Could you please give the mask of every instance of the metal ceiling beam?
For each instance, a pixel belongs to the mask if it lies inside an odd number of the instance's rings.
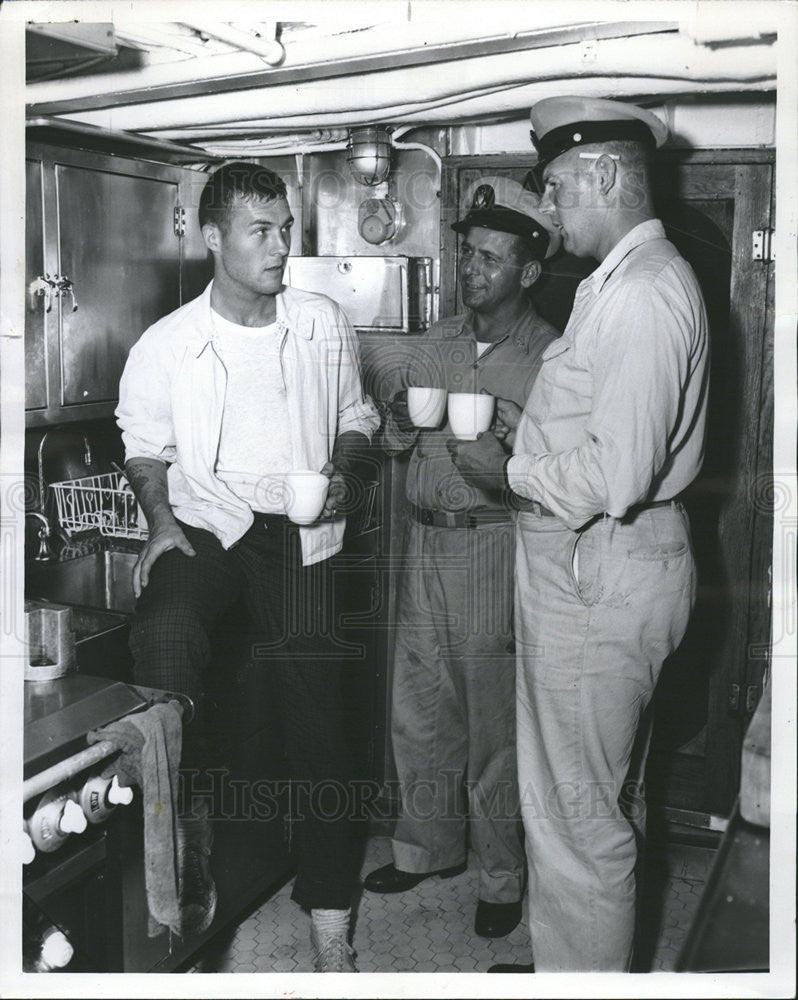
[[[142,156],[173,163],[190,163],[219,158],[199,147],[182,145],[167,139],[155,138],[125,131],[102,129],[88,124],[57,118],[38,117],[26,120],[26,135],[29,140],[76,146],[97,151]]]
[[[676,22],[634,22],[612,23],[593,22],[538,32],[526,32],[514,36],[428,46],[403,53],[385,53],[291,67],[283,67],[248,73],[233,77],[229,76],[115,92],[102,93],[69,100],[34,103],[27,106],[28,116],[67,114],[215,94],[356,75],[465,59],[503,53],[638,35],[678,31]]]

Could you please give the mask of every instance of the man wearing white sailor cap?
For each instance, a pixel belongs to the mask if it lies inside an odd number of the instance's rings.
[[[504,937],[521,921],[525,853],[520,835],[515,730],[515,664],[512,627],[514,576],[514,511],[501,491],[474,489],[464,482],[446,447],[453,431],[442,415],[437,426],[420,430],[409,420],[406,389],[401,388],[387,405],[382,444],[391,454],[411,449],[406,484],[409,512],[399,596],[393,678],[391,733],[403,808],[392,838],[393,861],[366,875],[364,889],[377,893],[403,892],[433,876],[448,878],[464,872],[467,838],[476,856],[479,873],[474,929],[482,937]],[[454,392],[487,393],[498,398],[495,432],[505,437],[504,412],[520,412],[538,372],[543,351],[560,334],[538,315],[527,293],[541,274],[543,260],[557,250],[559,237],[539,210],[539,196],[508,177],[486,176],[476,180],[466,196],[467,212],[453,227],[461,235],[459,278],[464,311],[432,325],[425,339],[424,358],[433,358],[426,370],[416,348],[403,365],[401,386],[434,386]]]
[[[475,442],[458,442],[454,459],[468,483],[485,485],[502,477],[515,496],[528,502],[517,521],[516,598],[518,768],[529,868],[530,926],[534,966],[539,971],[605,971],[630,969],[633,956],[637,853],[646,825],[642,781],[650,733],[649,704],[664,660],[682,640],[694,600],[695,570],[687,516],[678,498],[699,472],[703,456],[708,380],[708,330],[704,303],[694,273],[668,240],[653,207],[649,174],[650,153],[666,140],[666,126],[647,109],[607,100],[553,96],[536,104],[530,115],[544,189],[540,207],[561,233],[565,251],[599,261],[596,270],[580,284],[566,331],[544,354],[541,371],[518,423],[512,458],[489,433]]]

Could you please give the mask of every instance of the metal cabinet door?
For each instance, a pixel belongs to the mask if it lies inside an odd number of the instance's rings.
[[[409,328],[408,289],[408,258],[359,256],[355,257],[290,257],[286,265],[285,282],[298,288],[326,294],[340,304],[354,327],[363,329],[378,328],[407,332]]]
[[[145,328],[180,305],[180,242],[174,233],[173,212],[178,199],[177,182],[171,179],[58,163],[55,170],[59,243],[58,276],[71,281],[75,299],[68,290],[60,296],[61,405],[67,407],[116,400],[121,372],[129,351]]]
[[[45,337],[45,314],[50,301],[50,295],[44,296],[44,249],[42,163],[38,160],[27,160],[26,165],[26,291],[25,333],[26,408],[32,410],[45,408],[48,400],[47,387],[47,355]]]

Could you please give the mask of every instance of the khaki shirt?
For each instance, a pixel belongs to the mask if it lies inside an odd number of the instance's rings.
[[[497,397],[511,400],[523,408],[539,370],[543,352],[560,334],[530,306],[504,337],[494,343],[479,357],[469,312],[433,324],[426,337],[431,347],[403,377],[402,385],[439,385],[452,392],[486,392]],[[398,429],[389,412],[382,434],[383,445],[391,454],[414,446],[407,473],[406,490],[408,499],[417,506],[434,510],[455,511],[502,507],[500,496],[480,490],[466,483],[453,463],[445,444],[453,435],[447,419],[438,430],[404,431]]]
[[[704,302],[694,272],[666,237],[660,220],[649,220],[632,229],[578,288],[571,316],[562,337],[545,351],[540,372],[519,425],[512,458],[506,468],[512,491],[543,504],[575,529],[603,512],[621,518],[631,505],[675,498],[697,476],[703,460],[708,382],[709,338]]]

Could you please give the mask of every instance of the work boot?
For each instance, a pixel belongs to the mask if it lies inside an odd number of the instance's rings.
[[[346,932],[337,932],[320,939],[315,927],[311,926],[311,943],[314,950],[314,972],[333,972],[354,973],[358,972],[354,962],[354,952],[348,943]]]
[[[178,871],[179,883],[179,902],[181,914],[181,935],[199,934],[209,927],[214,918],[217,902],[217,892],[209,864],[213,832],[207,814],[191,819],[181,818],[177,820]]]

